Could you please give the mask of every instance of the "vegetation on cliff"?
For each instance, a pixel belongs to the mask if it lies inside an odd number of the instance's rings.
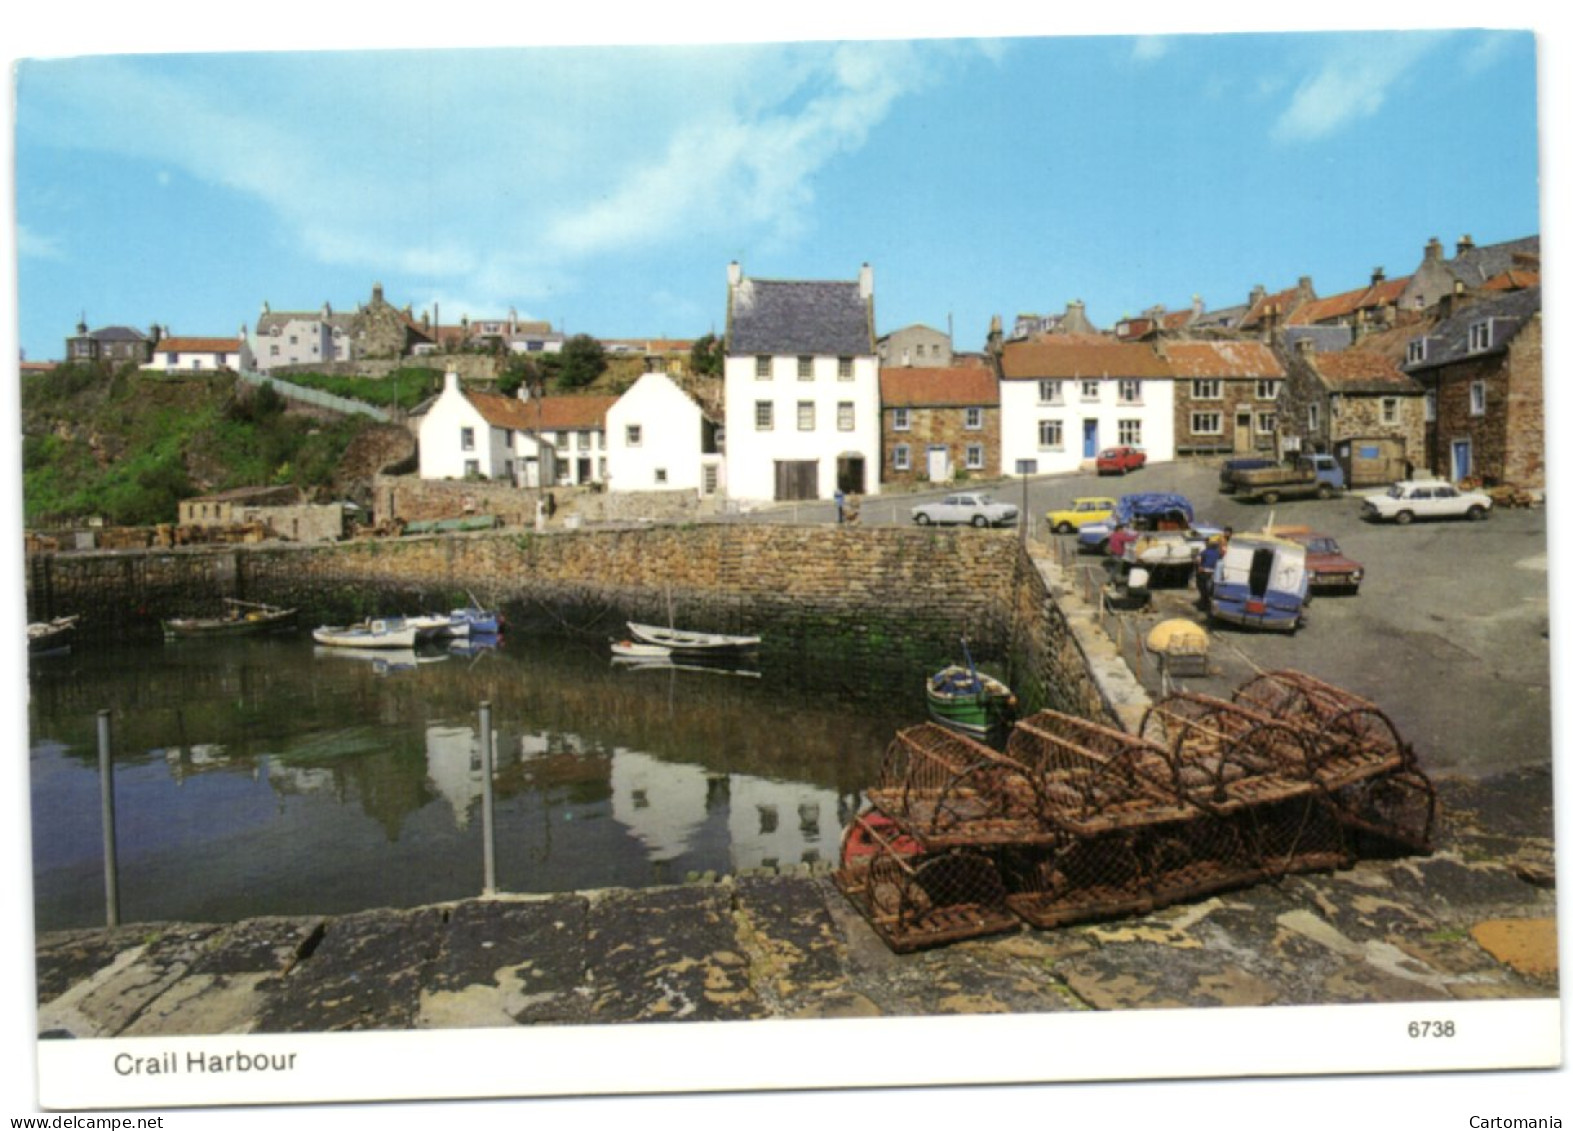
[[[244,386],[228,373],[180,377],[141,374],[131,365],[114,370],[98,364],[64,364],[47,373],[23,375],[21,385],[24,518],[29,527],[62,524],[98,515],[112,525],[141,525],[175,521],[181,498],[246,486],[297,485],[310,497],[325,492],[333,481],[342,453],[372,422],[363,418],[320,418],[286,411],[285,401],[272,389]]]

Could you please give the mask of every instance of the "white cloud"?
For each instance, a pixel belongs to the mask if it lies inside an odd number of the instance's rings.
[[[1132,58],[1139,62],[1149,62],[1163,57],[1170,51],[1170,42],[1167,37],[1161,36],[1148,35],[1137,37],[1132,50]]]
[[[1418,32],[1344,39],[1311,75],[1300,82],[1289,104],[1272,129],[1272,136],[1279,141],[1316,140],[1378,113],[1393,88],[1403,80],[1410,68],[1441,42],[1441,34]]]
[[[19,222],[15,228],[16,248],[19,257],[43,260],[65,261],[66,257],[63,246],[57,238],[39,233]]]

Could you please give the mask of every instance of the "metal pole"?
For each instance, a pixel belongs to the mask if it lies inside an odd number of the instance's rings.
[[[491,896],[496,893],[496,877],[491,710],[489,701],[482,701],[479,710],[479,733],[482,781],[482,827],[483,845],[484,895]]]
[[[98,712],[97,721],[98,745],[101,792],[101,811],[106,909],[106,926],[113,928],[119,926],[120,920],[117,867],[115,810],[110,732],[110,710],[104,708]]]

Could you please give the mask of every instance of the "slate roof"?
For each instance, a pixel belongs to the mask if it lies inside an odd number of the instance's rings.
[[[1315,351],[1319,353],[1333,353],[1347,349],[1353,344],[1353,327],[1344,325],[1331,325],[1327,326],[1295,326],[1286,328],[1281,334],[1286,347],[1292,351],[1300,340],[1310,340]]]
[[[1174,377],[1183,379],[1204,378],[1284,378],[1284,370],[1271,349],[1262,342],[1174,342],[1166,344],[1163,351],[1167,358]]]
[[[1049,337],[1032,341],[1006,343],[1001,354],[1002,375],[1008,379],[1148,378],[1166,378],[1174,376],[1170,367],[1149,345],[1113,342],[1101,338],[1081,337]]]
[[[259,315],[256,322],[255,333],[260,334],[276,329],[281,330],[291,322],[304,322],[308,323],[325,322],[331,326],[348,331],[354,315],[350,313],[332,312],[325,319],[320,309],[312,311],[270,311]]]
[[[1445,262],[1453,275],[1471,289],[1480,287],[1493,277],[1514,269],[1537,268],[1540,254],[1540,241],[1538,235],[1497,244],[1473,247]]]
[[[872,301],[862,299],[859,282],[762,280],[745,277],[730,289],[727,339],[729,355],[867,356],[874,354]]]
[[[918,407],[958,407],[997,406],[999,402],[998,384],[990,370],[977,366],[951,367],[885,367],[880,370],[880,391],[883,408]]]
[[[1423,392],[1418,382],[1401,371],[1394,360],[1382,354],[1361,350],[1349,350],[1324,356],[1314,355],[1308,360],[1329,391],[1342,394],[1417,395]]]
[[[1414,372],[1449,364],[1467,358],[1480,357],[1503,352],[1517,334],[1541,308],[1541,292],[1539,286],[1469,303],[1426,335],[1426,358],[1422,361],[1405,365],[1405,371]],[[1469,333],[1472,326],[1488,318],[1492,323],[1490,348],[1471,353],[1468,348]]]
[[[86,337],[101,342],[124,341],[148,341],[148,336],[133,328],[119,325],[101,328],[90,332]]]
[[[1242,304],[1203,312],[1195,317],[1188,327],[1193,330],[1210,327],[1236,328],[1249,312],[1249,304]]]

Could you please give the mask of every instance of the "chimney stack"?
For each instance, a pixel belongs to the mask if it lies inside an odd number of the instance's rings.
[[[1456,247],[1456,254],[1461,257],[1465,252],[1473,250],[1475,246],[1471,235],[1465,234],[1458,241]]]
[[[735,288],[741,282],[742,274],[740,263],[735,260],[730,262],[728,269],[728,280],[729,286]]]
[[[1373,269],[1371,277],[1371,285],[1374,286],[1378,285],[1385,281],[1385,270],[1383,266],[1378,266]]]
[[[1424,258],[1426,262],[1440,261],[1442,257],[1443,248],[1438,238],[1434,236],[1428,241],[1425,249]]]
[[[861,265],[858,279],[860,296],[865,300],[871,299],[873,295],[873,271],[870,265],[866,262]]]

